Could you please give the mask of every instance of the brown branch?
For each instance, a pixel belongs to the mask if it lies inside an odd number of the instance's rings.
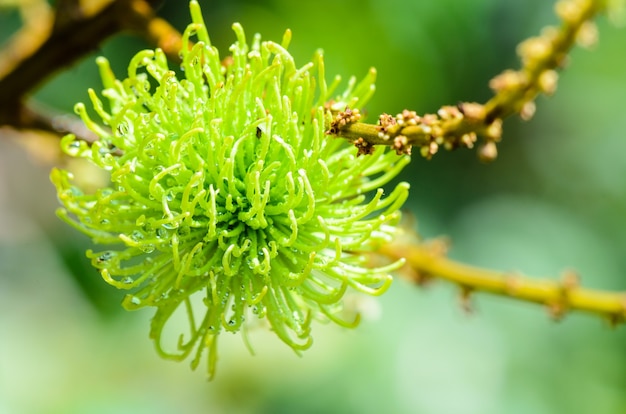
[[[68,134],[72,134],[89,143],[93,143],[99,138],[93,131],[89,130],[82,120],[77,115],[56,111],[52,109],[33,102],[30,102],[22,108],[24,116],[28,118],[29,122],[29,129],[34,129],[53,133],[60,136]]]
[[[75,21],[80,20],[83,16],[83,11],[80,6],[80,0],[57,0],[56,5],[55,13],[53,31],[60,31],[63,27],[68,25]]]
[[[174,62],[179,60],[178,54],[182,40],[181,35],[170,25],[156,16],[151,5],[155,0],[120,0],[92,2],[90,11],[77,9],[78,2],[72,0],[60,1],[55,17],[54,24],[47,23],[50,28],[47,32],[30,35],[27,28],[8,45],[6,50],[14,51],[3,55],[0,78],[0,125],[9,125],[21,128],[41,127],[46,120],[45,114],[39,114],[32,108],[28,108],[23,104],[28,93],[37,87],[53,74],[73,64],[78,60],[96,49],[105,39],[118,32],[127,30],[142,33],[147,39],[163,49]],[[19,48],[14,45],[19,41],[21,45],[31,43],[31,48]],[[54,130],[53,120],[49,120],[46,130]],[[18,54],[17,50],[27,52]]]
[[[18,63],[37,51],[40,46],[51,33],[54,20],[54,13],[48,4],[44,1],[34,1],[32,2],[26,2],[21,6],[20,10],[23,22],[22,28],[16,33],[11,38],[0,50],[0,79],[4,78],[7,74],[14,70]]]
[[[339,124],[345,115],[339,112],[326,133],[333,136],[345,138],[362,148],[364,144],[393,146],[399,153],[410,153],[412,145],[418,147],[421,155],[429,159],[442,146],[448,150],[460,147],[472,148],[480,135],[486,140],[478,155],[484,160],[493,160],[497,154],[496,143],[500,141],[502,132],[502,119],[518,112],[523,119],[529,119],[534,113],[534,100],[540,92],[549,95],[555,91],[558,78],[557,70],[563,66],[569,51],[576,42],[588,47],[595,40],[596,29],[591,19],[605,7],[605,0],[560,0],[555,7],[562,22],[560,28],[547,27],[539,37],[531,38],[519,45],[518,52],[522,61],[522,68],[516,71],[508,69],[493,79],[489,84],[496,94],[485,104],[463,102],[454,106],[444,106],[435,114],[418,115],[414,112],[406,110],[394,117],[383,113],[376,125],[357,122]]]

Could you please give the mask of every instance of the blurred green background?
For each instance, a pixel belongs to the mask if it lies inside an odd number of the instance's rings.
[[[575,313],[555,324],[541,307],[485,295],[474,297],[476,312],[469,316],[460,309],[456,288],[439,282],[421,290],[399,279],[381,299],[366,299],[369,316],[355,332],[318,324],[314,328],[315,345],[300,358],[266,331],[250,333],[257,356],[250,356],[238,335],[222,335],[217,378],[208,384],[203,368],[193,373],[186,364],[159,360],[148,337],[150,309],[128,313],[120,309],[121,293],[106,285],[83,257],[89,241],[55,219],[56,195],[47,177],[52,164],[31,157],[11,131],[0,130],[0,309],[0,414],[27,413],[450,413],[577,414],[626,412],[626,327],[612,329],[603,320]],[[576,269],[590,288],[626,290],[626,118],[622,109],[626,106],[626,30],[599,19],[600,43],[591,51],[575,49],[554,97],[538,99],[538,115],[530,122],[508,119],[497,162],[487,165],[479,163],[473,150],[437,154],[431,162],[416,157],[401,177],[412,185],[407,211],[416,216],[422,236],[449,235],[453,241],[452,257],[469,263],[541,277],[555,278],[567,268]],[[310,59],[317,47],[325,50],[327,73],[363,76],[371,65],[378,69],[377,94],[368,106],[369,114],[395,113],[406,107],[424,113],[461,100],[483,101],[489,98],[488,80],[505,68],[518,66],[515,44],[553,22],[552,3],[544,0],[427,0],[253,1],[214,0],[201,2],[212,39],[224,54],[234,37],[230,25],[241,21],[249,36],[258,31],[267,39],[279,40],[287,27],[294,33],[290,50],[301,65]],[[35,93],[38,101],[69,112],[75,102],[87,100],[86,88],[100,86],[93,55],[57,76]],[[133,53],[148,46],[138,37],[120,35],[103,44],[99,53],[107,56],[120,77]],[[158,12],[182,30],[188,21],[186,1],[167,0]],[[0,41],[5,42],[20,23],[17,12],[0,9]]]

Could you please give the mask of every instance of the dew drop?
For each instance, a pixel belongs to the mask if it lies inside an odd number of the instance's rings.
[[[164,166],[160,165],[158,165],[153,168],[153,174],[156,175],[160,173],[165,169]]]
[[[77,156],[79,153],[80,147],[80,143],[77,141],[73,141],[70,143],[69,144],[67,149],[67,153],[72,156]]]
[[[166,223],[162,224],[162,226],[164,229],[171,230],[176,230],[174,229],[178,228],[178,223],[174,222],[169,222],[171,223]]]
[[[141,245],[140,248],[144,253],[152,253],[155,249],[155,245],[153,244],[144,244],[146,245]]]
[[[97,262],[101,264],[104,264],[110,261],[115,255],[115,253],[113,252],[108,251],[103,253],[97,258]]]
[[[155,157],[155,151],[154,146],[152,142],[148,142],[144,147],[143,150],[143,154],[150,159],[154,159]]]
[[[144,239],[144,236],[140,231],[136,230],[131,234],[131,239],[136,242],[138,242]]]
[[[125,284],[129,285],[133,283],[134,281],[131,277],[127,277],[122,280],[123,285],[124,284]]]
[[[295,321],[296,321],[300,323],[302,322],[302,319],[300,313],[296,311],[293,311],[292,315]]]
[[[113,192],[113,189],[107,187],[100,190],[100,193],[102,197],[106,197],[110,196]]]
[[[145,234],[152,234],[154,233],[153,228],[153,224],[154,224],[152,219],[149,219],[148,221],[144,223],[142,227],[141,227]]]
[[[63,193],[63,196],[69,198],[82,196],[83,194],[81,190],[75,187],[71,187],[69,190],[65,190]]]
[[[123,136],[127,134],[128,134],[128,126],[125,122],[121,122],[121,123],[117,125],[116,131],[119,136]]]

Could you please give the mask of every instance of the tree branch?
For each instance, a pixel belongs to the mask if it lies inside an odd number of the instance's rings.
[[[612,292],[588,289],[579,286],[577,275],[572,272],[565,273],[561,282],[528,278],[508,273],[474,267],[454,261],[446,257],[447,243],[440,239],[436,239],[427,244],[400,240],[381,246],[378,253],[394,260],[405,258],[412,272],[403,273],[413,282],[421,284],[431,278],[443,279],[458,285],[461,289],[463,304],[467,306],[470,294],[474,292],[484,292],[508,297],[522,301],[541,304],[546,306],[554,318],[561,319],[567,312],[574,311],[586,312],[603,317],[614,325],[626,322],[626,292]]]
[[[444,106],[435,114],[418,115],[414,112],[406,110],[394,117],[387,114],[381,114],[377,125],[358,122],[359,117],[352,114],[353,122],[345,122],[345,112],[338,112],[326,132],[330,135],[347,139],[357,145],[360,154],[367,154],[373,145],[389,145],[394,147],[398,153],[410,153],[412,146],[418,147],[421,155],[429,159],[441,146],[449,150],[459,147],[472,148],[480,135],[486,140],[479,152],[480,158],[486,161],[494,159],[497,155],[496,143],[501,139],[503,119],[518,112],[525,121],[533,116],[535,107],[534,100],[540,92],[549,95],[555,92],[558,79],[557,70],[563,67],[569,51],[576,42],[584,46],[589,46],[595,42],[597,30],[591,19],[606,7],[604,0],[562,0],[556,4],[556,11],[562,22],[560,28],[552,27],[545,28],[540,36],[528,39],[520,44],[517,51],[523,63],[520,70],[507,70],[491,80],[490,85],[495,94],[486,104],[464,102],[454,106]]]
[[[41,127],[46,118],[45,113],[37,114],[35,108],[27,108],[24,103],[25,97],[54,73],[72,64],[97,48],[108,37],[121,31],[128,30],[140,33],[157,46],[162,48],[171,60],[178,61],[182,40],[181,35],[168,23],[156,16],[151,5],[155,0],[103,0],[90,4],[91,11],[77,9],[79,2],[69,0],[60,2],[54,18],[54,25],[47,18],[47,31],[30,32],[30,26],[24,28],[5,49],[13,52],[4,54],[0,68],[0,125],[9,125],[21,128]],[[48,130],[55,130],[50,119]],[[29,44],[30,47],[17,47]]]

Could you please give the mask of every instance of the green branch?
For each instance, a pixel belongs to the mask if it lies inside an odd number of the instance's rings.
[[[399,241],[382,246],[377,252],[394,260],[402,257],[407,261],[406,266],[413,272],[404,272],[408,279],[420,285],[431,278],[438,278],[460,285],[462,292],[462,298],[466,306],[471,292],[484,292],[508,297],[522,301],[545,305],[554,318],[559,319],[571,311],[578,311],[599,315],[614,325],[626,322],[626,292],[614,292],[588,289],[579,285],[578,276],[571,272],[565,273],[561,281],[528,278],[514,274],[475,267],[454,261],[445,256],[447,244],[439,239],[429,243],[405,242]]]

